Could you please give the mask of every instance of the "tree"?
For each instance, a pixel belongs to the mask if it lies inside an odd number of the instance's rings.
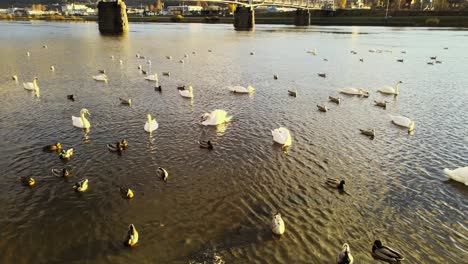
[[[158,12],[162,11],[162,10],[164,6],[161,0],[156,0],[156,5],[155,5],[157,13]]]
[[[340,0],[339,5],[340,8],[342,9],[346,8],[347,0]]]
[[[227,5],[228,11],[230,14],[231,14],[235,12],[237,5],[235,4],[229,4]]]

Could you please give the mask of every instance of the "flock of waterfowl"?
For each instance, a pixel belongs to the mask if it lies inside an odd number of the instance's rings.
[[[405,259],[395,250],[383,245],[380,240],[376,240],[372,247],[371,253],[377,259],[393,263]],[[209,126],[215,126],[231,121],[232,117],[225,110],[217,109],[209,113],[204,113],[201,117],[200,125]],[[292,135],[286,127],[281,127],[271,131],[273,141],[285,147],[292,146]],[[87,130],[92,126],[87,117],[91,113],[86,109],[81,109],[79,117],[72,116],[72,126]],[[444,173],[450,178],[468,185],[468,167],[452,170],[444,169]],[[73,148],[65,149],[58,141],[56,144],[45,146],[44,150],[58,153],[60,159],[67,160],[73,156]],[[413,134],[415,122],[407,117],[390,115],[388,120],[398,126],[407,128],[409,134]],[[285,232],[285,223],[280,213],[275,213],[271,222],[271,229],[274,235],[282,236]],[[139,235],[134,225],[130,224],[123,244],[132,247],[138,243]],[[351,254],[349,244],[345,243],[337,258],[337,264],[353,263],[354,259]],[[362,88],[346,87],[337,92],[351,96],[357,96],[365,98],[369,98],[369,91]],[[376,91],[384,95],[398,96],[400,92],[399,85],[404,82],[399,81],[393,86],[385,86]],[[162,91],[157,73],[148,75],[148,71],[143,70],[143,66],[137,65],[142,74],[146,75],[145,80],[155,83],[155,91]],[[121,152],[128,148],[129,142],[124,139],[114,143],[107,144],[108,151]],[[143,127],[146,132],[151,133],[158,129],[158,123],[148,112],[146,122]],[[22,83],[25,90],[34,91],[36,97],[40,97],[38,80],[36,76],[32,81]],[[228,88],[231,93],[250,94],[256,91],[254,87],[233,86]],[[85,192],[89,185],[89,180],[85,178],[76,182],[72,187],[77,192]],[[328,178],[325,183],[339,190],[344,190],[345,180]],[[194,94],[191,86],[181,86],[176,88],[182,97],[193,98]],[[122,186],[118,189],[123,198],[132,199],[136,193],[128,187]],[[105,70],[98,70],[99,74],[91,77],[96,81],[105,83],[109,80]],[[71,175],[66,167],[62,169],[52,169],[52,174],[57,177],[67,177]],[[372,139],[376,136],[376,128],[359,129],[362,134],[368,136]],[[157,174],[164,181],[168,181],[169,173],[165,168],[158,167]],[[21,183],[26,186],[34,186],[37,182],[31,177],[20,177]],[[210,140],[197,142],[201,148],[213,149],[213,144]],[[328,96],[329,102],[339,105],[344,99],[334,96]],[[132,105],[131,98],[118,97],[122,105]],[[386,108],[388,101],[374,101],[376,107]],[[318,111],[325,112],[330,110],[325,104],[317,104]],[[288,89],[288,95],[298,97],[297,89]],[[327,73],[318,73],[318,77],[327,78]],[[67,95],[67,99],[74,101],[74,94]],[[317,55],[317,50],[315,49],[307,52],[313,55]],[[136,53],[137,59],[146,59],[146,57]],[[431,62],[440,63],[435,57],[431,57]],[[18,75],[13,75],[12,79],[18,83]],[[279,79],[278,73],[273,75],[274,80]],[[170,76],[170,72],[161,72],[165,76]],[[172,60],[172,56],[166,56],[167,60]],[[146,60],[147,64],[151,66],[151,60]],[[51,65],[50,69],[55,71],[55,66]],[[403,59],[398,59],[397,62],[403,62]],[[188,54],[184,54],[184,58],[188,58]],[[119,64],[123,64],[123,60],[119,60]],[[179,63],[185,63],[182,58]],[[29,50],[26,55],[31,56]],[[358,54],[354,50],[351,54]],[[45,44],[42,48],[48,48]],[[376,52],[374,49],[368,52]],[[116,59],[111,55],[112,60]],[[254,51],[249,54],[254,55]]]

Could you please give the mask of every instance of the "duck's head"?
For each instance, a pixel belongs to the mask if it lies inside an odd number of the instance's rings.
[[[379,240],[375,240],[374,242],[374,246],[377,248],[382,248],[383,246],[382,242]]]
[[[250,92],[254,92],[255,90],[256,89],[252,86],[248,86],[249,93]]]
[[[404,83],[400,80],[396,83],[400,84]]]
[[[350,251],[349,245],[346,243],[344,245],[343,243],[342,251],[346,253],[349,253]]]
[[[33,81],[38,81],[39,80],[38,77],[34,77]]]
[[[346,184],[345,181],[346,180],[341,180],[339,184],[340,186],[344,186]]]
[[[90,111],[89,113],[88,109],[84,108],[82,110],[81,108],[80,115],[82,115],[86,114],[90,116]]]

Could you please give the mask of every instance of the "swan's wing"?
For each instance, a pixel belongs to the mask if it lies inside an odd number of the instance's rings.
[[[78,117],[72,116],[72,120],[73,126],[81,128],[84,128],[83,123],[80,117]]]
[[[276,129],[272,131],[273,140],[278,143],[283,145],[286,141],[286,139],[282,133],[281,133],[280,129]]]
[[[393,93],[395,91],[393,87],[389,86],[384,86],[378,89],[378,91],[384,92],[388,92]]]
[[[146,122],[144,127],[145,131],[149,132],[151,132],[155,130],[158,128],[158,124],[154,118],[151,122],[151,128],[152,130],[150,131],[149,128],[149,124],[150,123]]]
[[[35,90],[34,84],[30,82],[26,83],[23,83],[23,87],[28,90]]]
[[[412,121],[408,118],[403,116],[390,116],[393,122],[398,125],[400,126],[409,127],[411,122]]]

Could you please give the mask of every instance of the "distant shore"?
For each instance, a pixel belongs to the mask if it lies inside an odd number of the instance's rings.
[[[344,15],[332,16],[315,16],[312,13],[311,20],[311,25],[338,26],[380,26],[403,27],[468,27],[468,15],[461,15],[425,16],[394,16],[386,19],[382,16],[362,16],[354,15],[348,16]],[[4,15],[0,15],[0,20],[26,21],[31,20],[37,20],[59,22],[74,22],[97,21],[97,16],[55,16],[29,17],[25,16],[19,17]],[[256,14],[255,24],[275,24],[294,25],[294,16],[289,13],[279,14],[274,15],[268,14]],[[182,21],[176,23],[197,23],[220,24],[233,24],[233,16],[185,16]],[[143,22],[170,23],[174,22],[172,16],[154,16],[146,17],[128,16],[129,22]]]

